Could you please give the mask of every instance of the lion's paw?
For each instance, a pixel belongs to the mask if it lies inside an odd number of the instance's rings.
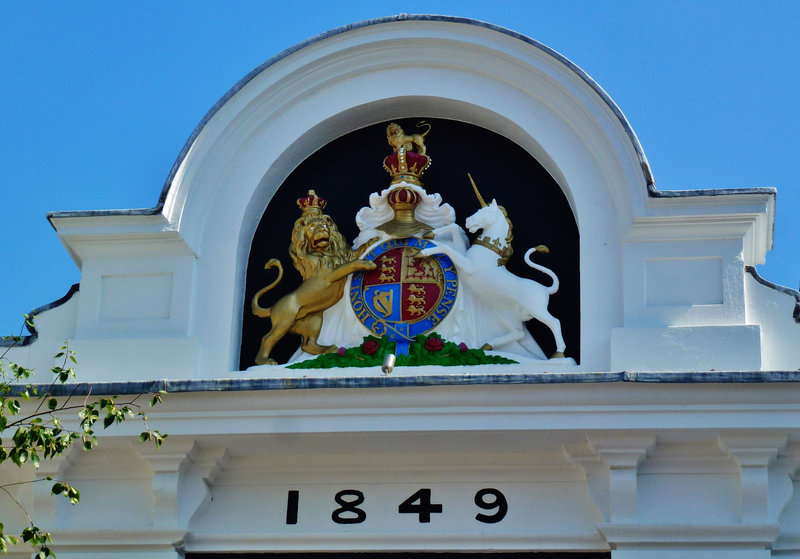
[[[265,357],[261,355],[260,355],[256,357],[255,362],[258,365],[278,365],[278,362],[274,359],[269,357]]]

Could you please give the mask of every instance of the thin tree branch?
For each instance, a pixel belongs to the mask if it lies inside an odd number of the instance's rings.
[[[63,483],[63,480],[42,478],[38,479],[28,480],[24,481],[9,483],[1,485],[0,484],[0,488],[6,488],[15,486],[28,484],[40,482],[45,481],[51,481]]]
[[[53,416],[57,413],[79,409],[82,409],[89,404],[86,403],[69,406],[63,406],[53,410],[47,410],[31,414],[7,424],[7,428],[22,425],[34,418],[40,416],[50,415]],[[140,411],[144,408],[140,405],[134,403],[138,396],[129,402],[115,402],[115,406],[120,407],[131,406]],[[84,401],[88,402],[88,398]]]
[[[6,493],[12,501],[17,504],[18,507],[22,510],[26,517],[29,523],[33,523],[32,519],[27,511],[23,505],[12,495],[10,491],[7,490],[5,486],[0,486],[0,490]]]

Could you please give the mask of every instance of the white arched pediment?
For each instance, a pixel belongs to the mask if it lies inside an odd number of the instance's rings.
[[[209,116],[178,165],[165,199],[164,213],[200,258],[200,269],[224,264],[237,272],[224,280],[217,274],[198,274],[200,292],[236,292],[228,315],[208,322],[230,324],[228,331],[213,334],[230,336],[231,347],[237,344],[241,291],[250,241],[266,204],[289,173],[307,157],[333,139],[364,126],[405,116],[422,115],[465,121],[499,133],[517,143],[539,161],[562,188],[574,212],[582,237],[596,242],[582,244],[581,268],[598,272],[583,296],[603,293],[602,302],[582,312],[587,325],[601,320],[608,328],[621,323],[620,253],[616,248],[636,213],[641,213],[647,193],[649,173],[637,142],[620,112],[589,78],[573,65],[542,45],[496,28],[463,20],[423,19],[374,23],[328,35],[278,58],[247,77]],[[608,360],[607,341],[587,333],[581,336],[586,355],[604,356],[595,366]]]
[[[637,365],[624,348],[641,347],[665,328],[747,323],[741,265],[759,263],[770,246],[774,196],[772,190],[658,192],[641,146],[621,111],[589,76],[558,53],[526,37],[481,22],[438,16],[397,16],[341,28],[312,39],[273,58],[241,80],[206,115],[178,157],[156,208],[142,211],[53,214],[51,218],[65,244],[83,269],[76,337],[183,338],[182,375],[212,377],[236,370],[247,259],[253,234],[270,199],[289,174],[309,156],[336,138],[376,123],[420,115],[470,123],[510,139],[537,160],[561,188],[577,222],[580,238],[580,364],[576,370],[606,370]],[[127,277],[146,277],[146,288],[163,291],[153,298],[161,310],[153,312],[145,297],[138,306],[141,321],[126,318],[121,303],[107,302],[103,294],[130,290]],[[112,261],[108,257],[121,251],[155,260],[153,276],[136,274],[137,263]],[[701,286],[670,280],[699,269]],[[757,344],[752,330],[741,331],[745,344]],[[332,176],[332,180],[347,181],[346,168]],[[696,340],[698,333],[687,330],[685,336]],[[359,187],[379,190],[382,185],[363,185]],[[464,145],[465,157],[476,147]],[[754,357],[746,365],[758,368]]]

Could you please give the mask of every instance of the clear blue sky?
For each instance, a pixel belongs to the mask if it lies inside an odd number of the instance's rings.
[[[778,188],[775,248],[758,271],[769,280],[797,289],[800,278],[800,170],[800,108],[800,1],[724,2],[673,1],[655,2],[412,1],[288,2],[0,2],[0,104],[0,227],[3,270],[0,281],[0,333],[17,332],[24,312],[62,296],[80,274],[44,217],[49,210],[152,207],[184,142],[209,108],[248,71],[282,50],[316,34],[349,23],[400,12],[448,14],[484,20],[523,33],[564,54],[594,78],[620,106],[642,142],[660,189],[769,186]]]

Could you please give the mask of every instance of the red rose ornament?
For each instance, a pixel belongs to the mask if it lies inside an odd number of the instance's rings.
[[[444,342],[441,338],[435,337],[429,337],[424,344],[424,348],[430,352],[434,352],[439,351],[444,347]]]
[[[368,355],[372,355],[376,353],[380,347],[378,342],[375,340],[367,340],[361,345],[361,349],[364,354]]]

